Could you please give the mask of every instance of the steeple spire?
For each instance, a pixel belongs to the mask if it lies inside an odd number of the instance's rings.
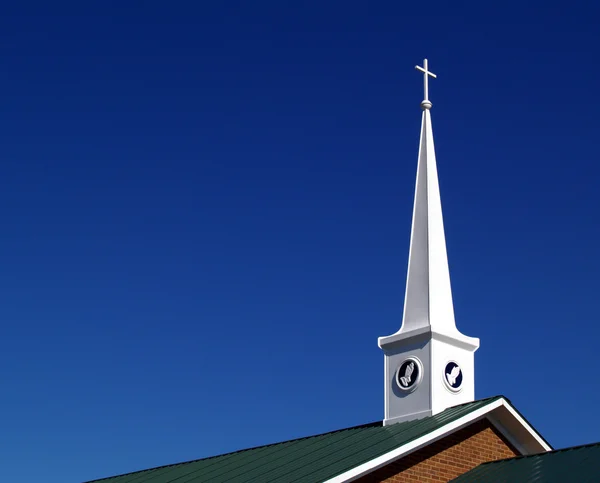
[[[421,105],[423,109],[408,268],[403,318],[401,329],[391,336],[379,338],[379,346],[385,351],[386,367],[386,423],[409,419],[436,413],[452,405],[470,401],[474,399],[473,354],[479,346],[479,340],[461,334],[456,327],[455,323],[436,161],[430,110],[432,105],[428,98],[428,77],[437,78],[429,69],[426,58],[422,67],[415,67],[424,74],[424,85],[425,95]],[[401,377],[409,366],[411,375],[415,370],[419,374],[410,380],[414,384],[408,387],[401,387],[408,380]],[[445,380],[446,387],[437,388]],[[409,354],[414,354],[407,358],[398,358]],[[430,387],[416,389],[418,385]]]

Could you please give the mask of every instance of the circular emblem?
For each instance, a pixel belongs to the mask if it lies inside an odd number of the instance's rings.
[[[443,379],[446,386],[450,391],[454,392],[458,392],[462,389],[463,375],[462,370],[458,364],[453,361],[451,361],[446,364],[443,375]]]
[[[418,386],[422,379],[423,372],[422,365],[419,359],[415,357],[409,357],[402,362],[398,368],[396,374],[396,383],[401,390],[409,392],[414,390]]]

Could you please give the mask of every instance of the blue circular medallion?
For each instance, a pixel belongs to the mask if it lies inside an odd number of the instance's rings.
[[[420,361],[415,357],[409,357],[402,362],[398,368],[396,374],[396,382],[399,388],[404,391],[413,391],[421,381],[422,377],[422,366]]]
[[[462,388],[463,376],[462,370],[458,364],[453,361],[451,361],[446,364],[444,371],[443,378],[446,385],[450,390],[454,392],[458,392]]]

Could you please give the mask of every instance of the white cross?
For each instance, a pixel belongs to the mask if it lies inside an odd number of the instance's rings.
[[[424,63],[423,67],[417,65],[415,68],[420,71],[424,73],[424,100],[428,101],[428,77],[430,76],[436,79],[436,75],[428,70],[428,63],[427,59],[424,59]]]

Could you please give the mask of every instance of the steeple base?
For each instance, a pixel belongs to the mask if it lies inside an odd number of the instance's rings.
[[[383,426],[389,426],[393,424],[407,421],[421,419],[432,415],[432,412],[429,410],[420,412],[388,419],[383,419]]]
[[[437,414],[452,406],[474,401],[474,353],[479,344],[468,344],[463,340],[439,335],[430,331],[416,330],[411,335],[401,334],[379,339],[379,344],[384,352],[385,366],[385,414],[384,425],[416,419]]]

